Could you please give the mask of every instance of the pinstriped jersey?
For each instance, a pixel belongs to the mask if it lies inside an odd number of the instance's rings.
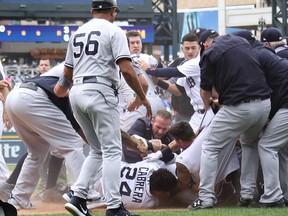
[[[106,78],[118,87],[119,85],[119,68],[116,62],[122,58],[130,58],[130,54],[126,37],[122,29],[119,27],[106,20],[94,18],[80,27],[78,29],[70,38],[65,61],[65,66],[73,68],[73,79],[85,76],[98,76]]]

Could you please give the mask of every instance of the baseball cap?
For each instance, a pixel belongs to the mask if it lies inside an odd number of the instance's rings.
[[[192,28],[191,33],[196,34],[198,38],[199,38],[202,33],[208,29],[204,28],[198,27],[200,28],[193,29]]]
[[[117,5],[117,1],[115,0],[92,0],[92,6],[91,10],[104,10],[114,8],[112,7],[116,8],[117,13],[121,12],[120,11]]]
[[[6,202],[4,202],[0,200],[0,215],[3,216],[17,216],[17,212],[16,208],[12,205]]]
[[[239,31],[234,32],[231,34],[238,36],[239,36],[248,40],[255,40],[255,36],[253,35],[251,31],[245,30],[241,30]]]
[[[199,45],[203,45],[203,44],[210,36],[214,34],[218,34],[217,32],[211,29],[208,29],[201,33],[198,41]]]
[[[281,33],[278,28],[273,27],[272,27],[265,29],[261,34],[261,42],[271,42],[282,41],[283,37]]]

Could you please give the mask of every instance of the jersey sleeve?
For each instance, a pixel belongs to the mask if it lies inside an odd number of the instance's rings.
[[[74,38],[72,35],[69,40],[69,41],[66,54],[65,62],[65,66],[72,68],[73,68],[73,47],[72,47]]]
[[[122,58],[126,58],[130,60],[131,60],[130,56],[130,52],[128,46],[127,39],[122,29],[118,27],[116,27],[113,35],[112,33],[111,43],[112,53],[115,60],[115,62],[116,64],[118,60]]]
[[[200,58],[200,56],[198,56],[194,59],[192,59],[188,61],[181,65],[177,66],[178,71],[185,75],[187,77],[199,76],[200,70],[199,64]]]

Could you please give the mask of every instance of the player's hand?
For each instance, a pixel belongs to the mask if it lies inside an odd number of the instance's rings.
[[[8,130],[12,128],[12,123],[6,111],[4,111],[3,114],[3,122],[5,126]]]
[[[152,66],[148,65],[150,64],[148,63],[147,62],[143,60],[137,59],[136,62],[141,68],[144,72],[145,71]]]
[[[0,83],[0,89],[2,89],[6,87],[7,87],[10,92],[12,88],[12,87],[11,83],[9,81],[5,80],[1,80]]]
[[[153,162],[158,160],[163,157],[163,155],[161,151],[156,151],[158,152],[148,154],[147,156],[142,159],[146,161],[149,162]]]
[[[142,104],[145,106],[147,111],[146,114],[147,117],[151,117],[152,115],[152,111],[150,103],[145,96],[145,99],[141,100]]]
[[[142,104],[142,103],[139,97],[137,95],[136,98],[131,102],[129,104],[127,108],[128,111],[131,112],[132,112],[138,109]]]
[[[152,144],[153,148],[153,151],[156,152],[160,150],[167,145],[162,144],[162,143],[160,139],[153,139],[148,141]]]

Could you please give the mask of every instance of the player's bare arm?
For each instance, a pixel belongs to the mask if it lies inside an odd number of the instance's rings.
[[[212,96],[212,92],[210,91],[206,91],[202,89],[200,90],[200,94],[202,98],[204,105],[205,110],[207,110],[210,105]]]
[[[121,72],[127,83],[135,92],[139,97],[143,105],[146,107],[147,111],[147,116],[150,117],[152,116],[151,106],[149,102],[146,97],[146,96],[142,88],[138,79],[135,71],[131,63],[128,59],[119,59],[117,63],[119,65],[120,69]]]
[[[68,96],[69,92],[69,88],[72,83],[73,69],[69,67],[65,66],[64,69],[63,77],[60,77],[59,80],[55,86],[53,92],[54,90],[55,95],[57,95],[59,97],[64,97]]]
[[[139,96],[136,96],[134,100],[128,105],[127,109],[130,113],[131,112],[139,108],[142,104],[141,99],[140,100]],[[142,74],[141,73],[138,77],[140,83],[145,94],[147,93],[148,89],[148,83],[144,75]]]
[[[9,129],[12,127],[12,123],[6,111],[6,107],[5,104],[7,96],[12,89],[11,83],[10,82],[5,80],[1,80],[0,83],[0,92],[2,96],[3,106],[3,122],[6,128]]]

